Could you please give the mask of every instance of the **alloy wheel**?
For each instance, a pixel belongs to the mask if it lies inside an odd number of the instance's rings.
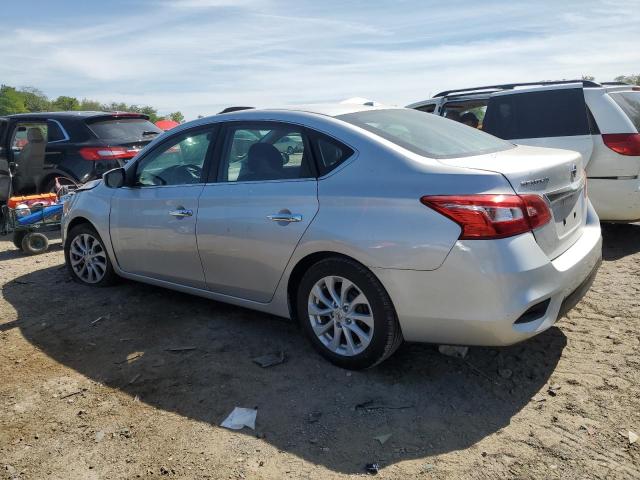
[[[86,233],[82,233],[73,238],[69,250],[69,257],[71,266],[75,274],[83,281],[91,284],[100,282],[104,277],[107,270],[107,260],[106,253],[100,241],[92,235]]]
[[[351,281],[341,276],[327,276],[317,281],[311,290],[308,300],[308,316],[314,333],[326,348],[336,354],[344,356],[355,356],[364,351],[369,345],[372,339],[374,331],[374,322],[373,313],[369,302],[361,289]]]

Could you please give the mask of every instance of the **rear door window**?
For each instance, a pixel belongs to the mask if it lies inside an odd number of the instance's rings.
[[[611,98],[613,99],[624,112],[632,122],[638,131],[640,133],[640,92],[618,92],[616,93],[610,93]]]
[[[93,133],[100,139],[122,142],[131,142],[143,140],[148,141],[152,139],[163,132],[162,130],[148,120],[141,118],[120,118],[114,117],[106,118],[102,118],[92,121],[87,121],[88,126]]]
[[[63,141],[67,139],[67,137],[64,132],[60,125],[57,121],[53,121],[49,120],[47,123],[47,140],[49,143],[54,142]]]
[[[582,88],[572,88],[570,89],[546,90],[535,92],[511,93],[492,96],[489,101],[483,124],[483,130],[489,133],[504,139],[519,139],[576,136],[590,134],[590,130],[586,105]]]

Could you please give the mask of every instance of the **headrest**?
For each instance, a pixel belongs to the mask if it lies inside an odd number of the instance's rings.
[[[36,143],[44,141],[43,134],[42,136],[42,132],[39,128],[33,127],[27,129],[27,139],[29,143]]]
[[[249,169],[254,172],[268,170],[281,170],[283,166],[283,158],[280,152],[273,145],[266,143],[254,143],[249,149],[247,159]]]

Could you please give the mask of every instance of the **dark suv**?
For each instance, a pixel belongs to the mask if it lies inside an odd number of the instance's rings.
[[[61,185],[69,182],[82,183],[99,177],[106,171],[121,165],[136,154],[141,148],[163,131],[149,121],[149,117],[141,114],[113,112],[54,112],[21,114],[0,117],[0,204],[8,197],[10,185],[14,194],[37,193],[56,190],[56,178]]]

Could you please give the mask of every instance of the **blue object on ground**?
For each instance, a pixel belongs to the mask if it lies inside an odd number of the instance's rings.
[[[48,206],[39,211],[23,217],[18,219],[18,224],[24,226],[33,224],[40,221],[43,221],[56,215],[61,214],[63,209],[63,205],[59,204],[56,205]]]

